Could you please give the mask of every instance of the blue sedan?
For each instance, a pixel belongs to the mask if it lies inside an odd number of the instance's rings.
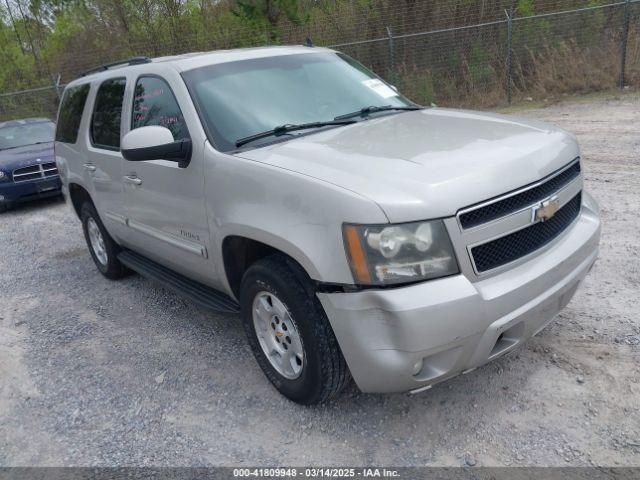
[[[61,183],[55,161],[53,146],[55,130],[55,125],[52,121],[42,118],[33,118],[0,122],[0,213],[16,203],[34,199],[61,195]]]

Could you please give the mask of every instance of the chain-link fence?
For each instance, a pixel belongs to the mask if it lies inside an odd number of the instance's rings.
[[[640,83],[640,1],[630,1],[526,17],[516,17],[511,11],[505,11],[505,18],[477,25],[406,34],[396,34],[389,28],[386,36],[359,42],[338,44],[334,47],[355,57],[393,83],[416,102],[424,104],[435,103],[462,105],[487,106],[510,103],[513,98],[584,92]]]
[[[350,25],[346,34],[342,26],[318,24],[284,31],[279,39],[286,44],[303,43],[308,35],[319,45],[326,45],[350,55],[375,71],[417,103],[485,107],[500,105],[528,97],[545,98],[551,95],[586,92],[640,84],[640,0],[625,0],[605,5],[595,5],[528,16],[519,16],[509,9],[480,24],[420,30],[420,25],[406,20],[399,22],[392,11],[376,12],[375,21],[366,18],[361,25]],[[68,81],[84,70],[97,64],[135,55],[160,55],[273,43],[266,32],[262,42],[256,41],[256,32],[245,31],[219,32],[210,38],[184,37],[165,46],[148,42],[137,45],[120,45],[116,39],[103,50],[80,53],[62,66],[56,81],[50,81],[24,91],[0,94],[0,120],[33,116],[55,116],[63,81]],[[354,32],[361,32],[362,40],[353,40]],[[558,1],[557,7],[568,4]],[[351,41],[340,42],[345,36]],[[437,15],[433,24],[438,25]],[[413,17],[419,19],[419,11]]]
[[[37,117],[55,118],[63,87],[58,81],[48,86],[41,87],[15,92],[0,94],[0,121],[14,119]]]

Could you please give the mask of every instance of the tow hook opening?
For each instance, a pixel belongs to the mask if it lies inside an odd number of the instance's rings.
[[[444,377],[450,373],[456,364],[462,350],[457,346],[452,348],[423,358],[414,365],[413,376],[415,379],[422,382],[427,381],[432,381],[440,377]]]
[[[490,360],[505,353],[515,347],[522,339],[524,332],[524,323],[518,323],[503,332],[499,335],[489,356]]]

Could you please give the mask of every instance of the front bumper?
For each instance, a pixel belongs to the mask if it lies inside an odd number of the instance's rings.
[[[446,379],[475,368],[508,352],[544,328],[571,299],[597,258],[600,233],[598,205],[585,193],[581,214],[572,226],[546,250],[531,260],[501,274],[472,283],[463,274],[403,288],[366,290],[354,293],[322,293],[318,296],[327,314],[355,382],[362,391],[383,393],[420,390]]]
[[[50,177],[41,179],[16,183],[10,181],[0,182],[0,203],[16,203],[29,201],[35,199],[61,195],[61,182],[59,177]]]

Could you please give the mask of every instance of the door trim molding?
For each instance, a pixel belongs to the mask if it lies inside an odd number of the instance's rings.
[[[147,235],[153,238],[164,242],[190,253],[200,256],[204,258],[208,258],[208,253],[206,247],[200,244],[159,230],[116,213],[107,211],[104,216],[112,221],[130,228],[136,231]]]
[[[108,211],[106,212],[105,213],[105,217],[115,222],[126,226],[127,224],[127,218],[121,215]]]
[[[131,219],[127,219],[126,224],[132,229],[156,239],[163,241],[190,253],[201,256],[208,259],[208,255],[206,247],[198,243],[172,235]]]

